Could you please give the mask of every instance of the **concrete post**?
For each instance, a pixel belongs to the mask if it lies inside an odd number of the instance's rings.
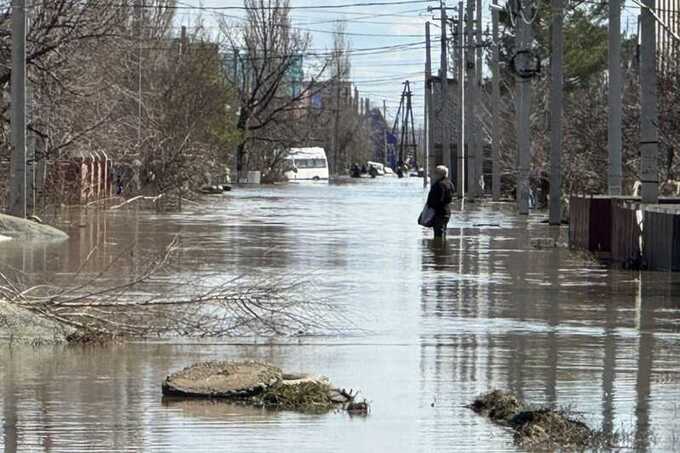
[[[623,76],[621,64],[621,0],[609,0],[608,9],[609,22],[608,45],[608,71],[609,75],[608,98],[608,152],[609,156],[608,177],[608,195],[622,195],[622,140]]]
[[[354,92],[354,97],[352,105],[353,105],[356,115],[360,113],[359,100],[359,92],[357,87],[355,85]]]
[[[425,76],[425,100],[425,115],[424,119],[425,123],[425,143],[424,152],[425,156],[424,175],[423,186],[427,188],[430,169],[430,158],[432,151],[432,128],[432,89],[431,85],[432,81],[431,41],[431,28],[429,20],[426,24],[426,53]]]
[[[458,147],[459,165],[459,182],[457,190],[459,196],[463,199],[466,193],[465,184],[466,186],[466,159],[465,146],[466,122],[465,118],[466,112],[465,105],[466,101],[465,90],[465,60],[464,56],[465,44],[465,28],[464,24],[465,20],[464,2],[460,1],[458,7],[459,17],[458,32],[458,62],[459,76],[458,74],[460,92],[459,99],[460,112],[459,119],[460,123],[459,128]]]
[[[469,198],[474,198],[477,193],[475,188],[477,160],[475,140],[476,132],[475,111],[477,100],[477,90],[475,76],[475,55],[474,46],[475,42],[474,23],[474,12],[475,0],[467,0],[465,18],[465,38],[464,43],[465,65],[465,70],[468,87],[468,92],[466,110],[468,127],[466,131],[465,143],[467,144],[466,163],[465,167],[467,174],[466,178],[467,182],[467,186],[466,191]]]
[[[550,102],[551,112],[550,123],[551,133],[550,172],[551,170],[550,181],[549,220],[550,225],[561,225],[561,152],[562,130],[563,76],[562,64],[563,50],[563,9],[562,0],[551,0],[552,18],[551,27],[552,39],[551,62],[551,98]]]
[[[524,215],[529,215],[529,176],[530,154],[529,122],[530,98],[530,78],[521,78],[519,81],[519,93],[517,113],[518,113],[518,191],[517,189],[519,214]],[[525,22],[521,17],[517,17],[518,29],[518,36],[519,42],[518,49],[525,51],[529,50],[531,41],[531,34],[530,25]]]
[[[474,152],[476,157],[475,164],[475,178],[472,182],[475,195],[480,196],[482,191],[479,181],[483,176],[484,151],[481,121],[482,103],[482,71],[483,67],[482,50],[482,0],[476,0],[475,35],[475,72],[474,89],[475,97],[472,115],[474,121],[473,125],[474,137],[473,143],[475,150]]]
[[[33,94],[31,80],[26,80],[26,109],[25,113],[26,121],[26,198],[26,211],[27,215],[35,215],[36,201],[37,200],[36,175],[35,135],[29,129],[33,122]]]
[[[492,134],[492,181],[493,201],[500,201],[501,191],[500,164],[500,79],[499,59],[500,61],[499,48],[499,14],[497,8],[492,8],[492,36],[493,42],[492,53],[492,111],[493,115]],[[498,5],[498,0],[493,0],[493,5]]]
[[[658,203],[658,135],[657,86],[657,73],[655,19],[651,11],[655,8],[655,0],[642,0],[645,7],[641,13],[641,38],[640,61],[640,100],[641,105],[640,122],[640,132],[641,172],[640,179],[642,186],[642,203]]]
[[[11,27],[12,44],[11,93],[11,136],[14,147],[11,170],[11,181],[9,187],[9,213],[14,216],[26,218],[26,120],[25,116],[26,98],[26,25],[25,4],[24,0],[13,0],[11,15],[12,22]]]
[[[448,93],[448,40],[447,35],[448,19],[447,14],[446,5],[443,1],[441,4],[441,59],[440,68],[441,100],[442,104],[441,113],[442,143],[442,150],[443,164],[452,170],[451,147],[451,128],[450,117],[451,117]]]

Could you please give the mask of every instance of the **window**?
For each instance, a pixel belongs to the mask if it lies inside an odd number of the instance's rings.
[[[317,169],[326,167],[326,159],[295,159],[295,166],[300,169]]]

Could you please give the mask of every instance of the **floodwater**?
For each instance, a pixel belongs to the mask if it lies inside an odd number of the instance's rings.
[[[667,274],[609,270],[563,248],[535,249],[535,239],[564,237],[566,233],[544,225],[542,216],[516,217],[512,205],[472,205],[452,217],[447,244],[439,247],[415,221],[425,196],[419,181],[387,179],[339,185],[314,184],[242,189],[172,215],[130,211],[69,213],[71,241],[55,245],[1,244],[2,263],[36,277],[62,278],[76,271],[95,246],[98,258],[89,260],[84,271],[95,272],[133,241],[136,249],[118,270],[123,275],[135,271],[141,257],[157,252],[178,234],[183,245],[181,273],[199,275],[223,271],[225,278],[253,271],[309,277],[317,283],[315,292],[342,305],[355,334],[275,339],[240,338],[206,342],[154,342],[102,347],[0,347],[0,443],[5,452],[144,451],[173,452],[391,452],[516,451],[511,434],[464,408],[478,394],[493,388],[511,389],[532,403],[571,406],[596,428],[625,434],[623,441],[632,450],[671,451],[680,449],[680,279]],[[263,411],[207,402],[163,403],[159,383],[168,373],[201,360],[247,358],[267,360],[287,369],[322,373],[341,387],[360,389],[373,409],[366,419],[341,413],[318,415]]]

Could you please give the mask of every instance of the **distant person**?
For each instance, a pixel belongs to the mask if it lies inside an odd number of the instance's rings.
[[[397,164],[396,173],[399,179],[404,177],[404,164],[402,160],[399,160]]]
[[[433,173],[433,180],[427,200],[427,205],[435,211],[434,223],[432,227],[434,231],[435,238],[445,238],[447,227],[451,214],[450,206],[455,192],[455,187],[448,177],[448,168],[442,165],[436,167]]]
[[[352,178],[359,178],[361,175],[360,168],[358,164],[357,163],[353,163],[351,167],[350,174]]]

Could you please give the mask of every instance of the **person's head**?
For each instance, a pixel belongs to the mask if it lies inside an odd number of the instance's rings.
[[[434,170],[433,175],[435,180],[438,181],[448,177],[448,175],[449,171],[447,167],[443,165],[438,165]]]

